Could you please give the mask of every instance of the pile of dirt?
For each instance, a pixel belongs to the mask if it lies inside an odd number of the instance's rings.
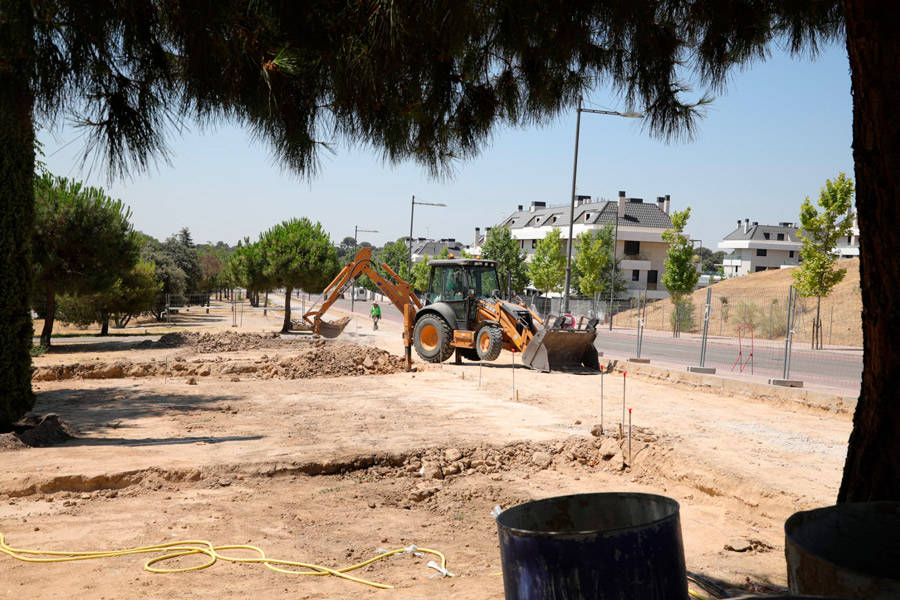
[[[234,332],[214,333],[185,331],[165,334],[157,342],[151,342],[153,348],[190,348],[202,353],[209,353],[230,352],[264,348],[281,347],[296,340],[290,339],[284,339],[275,332],[263,333],[244,333]]]
[[[107,363],[103,361],[36,367],[33,374],[33,381],[57,381],[73,379],[111,379],[145,377],[201,377],[218,376],[234,378],[283,379],[306,379],[310,378],[391,374],[405,371],[405,359],[374,347],[315,340],[301,344],[297,353],[285,356],[273,356],[263,355],[257,360],[236,360],[219,357],[212,361],[199,358],[189,361],[182,356],[174,356],[171,360],[142,362],[118,361]]]
[[[29,447],[44,447],[64,442],[78,436],[78,431],[64,422],[56,414],[49,414],[41,417],[33,416],[25,417],[14,425],[12,432],[0,433],[0,449],[11,449]]]

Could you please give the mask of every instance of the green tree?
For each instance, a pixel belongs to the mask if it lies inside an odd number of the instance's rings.
[[[285,221],[273,227],[261,235],[260,242],[263,259],[265,278],[275,287],[285,288],[284,320],[281,332],[291,331],[291,298],[293,290],[300,289],[309,292],[319,292],[332,280],[339,271],[336,253],[329,236],[318,222],[314,224],[305,217]]]
[[[612,252],[614,240],[612,224],[608,223],[600,229],[582,233],[577,238],[574,260],[576,271],[577,287],[581,294],[591,299],[592,303],[596,301],[601,292],[608,290],[611,282],[608,266],[612,261]]]
[[[672,229],[665,230],[662,234],[663,240],[669,244],[665,265],[665,271],[661,279],[663,284],[667,289],[675,308],[673,326],[673,336],[678,337],[681,331],[692,327],[693,312],[686,309],[685,297],[691,294],[699,279],[700,274],[694,263],[694,249],[688,236],[683,233],[685,227],[690,217],[690,205],[683,211],[676,211],[671,215]]]
[[[203,272],[198,251],[192,240],[188,228],[182,228],[178,233],[166,239],[160,246],[161,252],[168,254],[177,266],[186,274],[186,288],[185,293],[192,294],[201,292],[203,288]]]
[[[797,291],[802,297],[817,297],[816,313],[812,326],[812,348],[819,349],[823,346],[821,313],[821,299],[828,296],[835,285],[843,280],[847,269],[835,267],[838,258],[835,252],[839,240],[851,232],[853,215],[851,211],[854,188],[853,182],[843,172],[833,181],[827,180],[820,192],[818,203],[821,213],[813,206],[808,197],[803,202],[800,213],[800,229],[798,233],[802,243],[800,253],[802,262],[792,273]]]
[[[506,287],[508,280],[514,291],[521,292],[526,288],[529,282],[529,275],[525,260],[526,256],[525,252],[520,248],[518,240],[512,237],[510,230],[506,227],[492,227],[482,247],[482,258],[498,262],[498,273],[500,285]]]
[[[157,301],[151,311],[158,320],[162,320],[166,304],[166,295],[182,295],[187,291],[188,275],[180,268],[171,254],[165,250],[160,242],[150,236],[139,234],[141,238],[141,247],[140,254],[141,260],[154,264],[156,280],[160,283]]]
[[[44,327],[41,333],[41,346],[50,347],[56,311],[56,296],[66,294],[81,295],[108,291],[122,275],[133,268],[138,258],[138,239],[129,221],[130,211],[120,200],[112,200],[99,188],[87,187],[64,178],[45,174],[36,180],[35,191],[36,218],[34,224],[32,251],[35,269],[35,283],[43,298]]]
[[[68,295],[57,297],[59,319],[64,322],[84,326],[98,322],[101,326],[100,336],[108,335],[109,321],[113,320],[117,328],[123,328],[136,316],[154,309],[158,294],[162,284],[156,279],[155,264],[140,260],[132,269],[122,275],[111,288],[102,292],[78,296]]]
[[[429,263],[432,258],[426,255],[422,260],[413,265],[412,276],[410,282],[414,290],[425,291],[429,283],[430,271]]]
[[[561,291],[564,283],[566,260],[561,251],[561,233],[559,228],[553,228],[544,239],[539,240],[532,260],[528,265],[528,271],[534,286],[545,294]]]
[[[232,282],[245,289],[252,306],[259,306],[259,294],[275,287],[267,268],[262,241],[251,242],[245,237],[244,241],[239,241],[238,245],[227,266],[227,275]]]

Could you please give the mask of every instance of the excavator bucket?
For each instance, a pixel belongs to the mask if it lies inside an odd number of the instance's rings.
[[[348,316],[332,322],[322,320],[318,320],[317,333],[326,338],[335,338],[339,336],[350,322],[350,318]]]
[[[560,329],[542,328],[530,341],[522,355],[522,363],[527,367],[544,372],[585,368],[599,371],[599,365],[598,354],[594,344],[596,337],[596,331],[592,329]]]

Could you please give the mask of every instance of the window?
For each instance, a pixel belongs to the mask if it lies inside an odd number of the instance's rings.
[[[790,251],[789,254],[789,258],[794,258],[794,251]]]
[[[784,241],[784,233],[778,233],[777,236],[777,240],[780,241]]]
[[[632,256],[636,255],[640,253],[640,241],[624,241],[624,254],[628,256]]]
[[[764,233],[764,239],[769,240],[770,238],[770,234],[768,233]]]
[[[536,249],[537,245],[537,241],[535,238],[531,243],[531,247],[532,249]]]
[[[764,257],[767,256],[767,250],[765,249],[757,249],[756,252],[756,256]]]
[[[657,290],[658,274],[658,270],[649,270],[647,276],[647,290]]]
[[[761,266],[757,266],[755,269],[755,272],[762,272],[767,270],[766,267]]]
[[[640,271],[636,269],[632,271],[632,281],[639,281],[640,277]]]

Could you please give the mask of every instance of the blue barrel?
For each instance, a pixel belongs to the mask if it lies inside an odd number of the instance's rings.
[[[683,600],[688,598],[686,571],[678,505],[673,499],[656,495],[633,493],[588,493],[550,498],[518,505],[503,512],[497,517],[505,594],[506,600],[565,600],[569,599],[614,600]]]
[[[900,501],[879,501],[875,502],[849,503],[796,513],[785,522],[786,542],[785,546],[789,586],[792,593],[805,594],[820,594],[856,600],[894,600],[900,598]]]

